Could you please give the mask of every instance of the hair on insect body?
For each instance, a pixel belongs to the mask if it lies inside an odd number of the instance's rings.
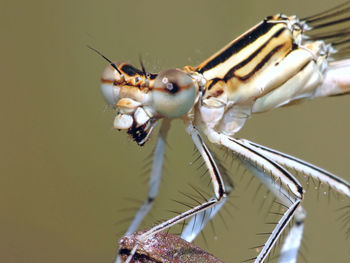
[[[338,96],[350,93],[350,1],[323,12],[301,19],[294,16],[279,14],[267,17],[255,26],[228,44],[196,67],[186,66],[182,69],[169,69],[156,73],[147,73],[141,61],[141,70],[123,61],[112,62],[96,50],[91,48],[111,64],[103,72],[101,90],[106,101],[116,112],[114,128],[125,131],[140,147],[146,143],[157,124],[161,121],[154,153],[147,199],[143,203],[134,218],[125,235],[134,233],[151,208],[158,193],[161,178],[167,134],[172,120],[181,119],[184,123],[185,129],[206,165],[214,192],[212,196],[181,213],[156,225],[138,236],[125,262],[130,262],[143,244],[162,231],[187,219],[190,220],[181,233],[181,238],[189,242],[193,241],[225,204],[233,188],[214,156],[207,146],[205,138],[211,143],[224,147],[241,161],[244,165],[275,197],[276,201],[285,209],[271,232],[265,233],[268,237],[259,248],[257,257],[250,259],[255,262],[264,262],[293,219],[293,223],[283,243],[279,263],[295,262],[301,242],[306,214],[302,204],[304,197],[304,187],[289,170],[294,170],[307,176],[312,180],[328,186],[336,192],[346,197],[350,197],[350,184],[345,180],[321,168],[295,157],[245,139],[239,139],[234,136],[244,125],[248,118],[256,113],[266,112],[284,106],[291,106],[307,100],[323,97]],[[348,228],[350,219],[348,210],[345,206],[346,215],[342,217]],[[199,223],[197,217],[203,218]]]

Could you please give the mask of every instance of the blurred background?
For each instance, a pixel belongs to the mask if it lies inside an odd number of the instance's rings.
[[[153,72],[172,67],[198,64],[241,33],[257,23],[266,16],[281,12],[302,17],[322,11],[342,2],[338,0],[280,1],[275,0],[215,1],[204,0],[184,1],[120,1],[114,0],[86,1],[16,1],[2,0],[0,4],[1,60],[1,89],[0,212],[0,261],[9,263],[22,262],[34,263],[49,262],[113,262],[118,240],[126,229],[137,207],[147,194],[147,158],[153,149],[156,136],[144,147],[138,147],[125,133],[112,130],[115,113],[106,108],[99,89],[99,81],[106,62],[86,47],[88,43],[98,49],[111,59],[122,59],[138,65],[138,54],[142,55],[147,70]],[[288,107],[252,117],[238,135],[307,160],[349,180],[350,128],[349,112],[350,96],[316,100],[294,107]],[[226,212],[214,220],[214,232],[209,226],[196,243],[226,262],[240,262],[257,254],[248,248],[261,244],[268,238],[255,235],[266,230],[266,217],[270,204],[261,204],[269,196],[256,180],[249,184],[251,174],[234,165],[229,170],[236,187]],[[339,218],[343,212],[336,210],[350,203],[342,198],[329,197],[328,187],[317,191],[312,183],[307,189],[305,204],[307,211],[306,232],[300,262],[350,262],[350,242]],[[183,199],[178,189],[191,193],[190,183],[204,189],[209,193],[208,180],[200,177],[199,163],[193,165],[193,146],[180,121],[175,121],[168,139],[167,160],[159,198],[142,228],[150,227],[155,221],[173,216],[168,210],[185,210],[170,199]]]

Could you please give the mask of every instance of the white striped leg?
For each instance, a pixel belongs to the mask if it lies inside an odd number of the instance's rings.
[[[154,200],[158,194],[160,182],[161,182],[162,168],[163,164],[166,139],[167,134],[170,127],[170,120],[164,119],[162,123],[160,128],[156,145],[154,153],[153,162],[150,176],[148,196],[147,199],[139,209],[128,229],[125,235],[133,234],[138,228],[140,224],[151,208]]]
[[[166,139],[167,134],[170,127],[170,120],[164,119],[162,123],[160,128],[156,145],[154,153],[153,162],[150,176],[149,187],[147,200],[142,204],[135,216],[132,222],[124,235],[130,235],[137,231],[138,228],[144,218],[148,213],[152,207],[155,199],[158,194],[160,182],[161,182],[162,168],[163,164]],[[117,263],[121,263],[121,259],[118,254],[115,261]]]
[[[249,145],[262,154],[280,164],[317,179],[322,183],[329,185],[333,189],[340,193],[350,197],[350,184],[345,179],[340,178],[329,172],[314,165],[299,159],[295,157],[255,143],[244,139],[242,142]],[[304,225],[303,223],[306,216],[305,212],[300,207],[300,211],[298,211],[294,218],[295,219],[295,223],[290,232],[284,241],[280,254],[279,263],[292,263],[296,262],[298,250],[301,244]]]
[[[221,201],[226,197],[225,187],[224,182],[218,169],[214,159],[205,144],[198,131],[191,125],[187,126],[187,131],[191,136],[193,141],[198,150],[205,162],[212,180],[215,196],[207,201],[187,211],[152,228],[148,231],[143,234],[139,237],[141,243],[142,243],[153,235],[174,225],[188,218],[213,207]],[[129,263],[133,256],[132,252],[126,262]],[[135,247],[132,251],[136,251]]]
[[[193,217],[191,219],[183,230],[180,237],[188,242],[192,242],[199,234],[205,227],[209,221],[213,219],[216,214],[218,213],[225,203],[227,199],[226,197],[221,200],[222,201],[217,204],[209,210],[210,211],[205,210],[199,213]]]
[[[288,209],[279,221],[275,227],[266,243],[256,259],[255,262],[264,262],[273,247],[285,228],[293,217],[297,210],[303,197],[303,188],[294,176],[292,175],[285,169],[277,163],[271,160],[257,151],[252,147],[243,143],[236,139],[227,136],[223,134],[219,134],[214,131],[211,130],[207,131],[207,135],[212,142],[225,146],[240,156],[252,168],[260,174],[268,175],[263,178],[263,182],[273,191],[279,199],[283,200],[282,196],[289,200]],[[283,187],[289,190],[291,194],[287,191],[282,191]],[[266,178],[270,177],[270,179]]]
[[[294,224],[284,241],[280,254],[278,263],[295,263],[297,259],[298,253],[300,247],[303,234],[304,222],[306,214],[303,208],[300,205],[296,210],[294,217]],[[255,165],[253,165],[248,161],[242,160],[243,164],[269,189],[284,206],[288,207],[293,203],[290,195],[287,190],[278,185],[272,177]]]
[[[195,216],[191,218],[191,219],[183,230],[180,237],[188,242],[192,242],[215,216],[221,209],[227,201],[228,197],[225,197],[217,204],[208,211],[208,210],[203,211],[199,213]],[[220,174],[223,178],[225,185],[225,192],[227,196],[230,194],[233,188],[233,184],[231,180],[227,174],[225,173]],[[214,198],[213,196],[212,199]]]
[[[245,139],[240,141],[253,148],[257,151],[263,155],[276,162],[289,168],[295,169],[297,171],[311,176],[315,178],[328,185],[338,192],[350,197],[350,183],[343,179],[329,172],[314,165],[309,163],[287,154],[278,151],[258,144]]]
[[[280,252],[280,256],[278,262],[279,263],[296,263],[297,261],[298,253],[301,243],[303,235],[304,225],[304,221],[306,216],[305,212],[301,206],[299,206],[294,216],[294,225],[293,225],[284,241]]]

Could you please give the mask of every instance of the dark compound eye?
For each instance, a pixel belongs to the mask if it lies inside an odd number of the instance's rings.
[[[193,107],[196,95],[196,87],[192,78],[186,73],[180,70],[176,69],[170,69],[160,73],[155,80],[153,92],[153,104],[158,113],[162,114],[166,117],[171,118],[179,117],[185,114]]]

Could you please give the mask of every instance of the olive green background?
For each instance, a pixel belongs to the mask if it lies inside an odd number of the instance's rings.
[[[114,113],[106,108],[99,90],[99,78],[107,62],[86,48],[87,44],[94,46],[111,59],[124,59],[138,66],[138,54],[142,55],[147,70],[152,71],[189,64],[196,65],[266,16],[280,12],[304,16],[327,9],[342,1],[323,0],[301,1],[160,1],[36,1],[14,1],[0,0],[1,129],[0,172],[0,262],[12,263],[17,262],[35,263],[48,262],[113,262],[116,250],[116,241],[126,229],[138,203],[130,199],[144,200],[147,190],[147,176],[140,176],[154,145],[155,137],[144,147],[140,148],[124,133],[112,130]],[[349,167],[350,141],[349,96],[316,100],[299,106],[286,108],[252,117],[238,135],[303,158],[350,180]],[[237,208],[227,207],[232,216],[222,212],[226,226],[219,218],[214,221],[216,236],[209,228],[205,232],[207,246],[201,236],[196,243],[227,262],[240,262],[256,254],[247,248],[261,244],[265,239],[255,234],[266,230],[265,217],[268,205],[259,208],[267,190],[261,190],[252,201],[258,185],[256,180],[246,188],[251,175],[235,168],[231,171],[236,187],[231,201]],[[327,188],[313,192],[313,185],[307,189],[305,205],[307,211],[306,236],[302,251],[308,262],[350,262],[350,240],[345,238],[345,228],[336,220],[342,213],[335,210],[350,203],[332,197],[329,203]],[[206,187],[196,171],[196,164],[191,166],[193,147],[180,122],[176,120],[170,133],[166,168],[159,199],[143,227],[149,226],[156,221],[173,215],[165,210],[172,210],[175,203],[170,200],[181,198],[178,189],[191,193],[189,183]],[[179,211],[186,208],[176,205]]]

